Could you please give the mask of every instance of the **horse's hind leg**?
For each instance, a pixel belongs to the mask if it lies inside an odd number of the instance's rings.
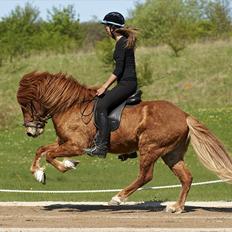
[[[169,206],[167,206],[166,211],[169,212],[175,213],[179,213],[183,212],[186,199],[191,186],[192,180],[192,176],[190,172],[185,165],[184,160],[183,162],[183,157],[187,147],[179,147],[177,150],[170,153],[162,157],[164,161],[169,167],[172,171],[179,179],[181,183],[182,187],[181,192],[180,192],[178,201],[173,205]]]
[[[139,188],[153,179],[153,171],[154,165],[156,161],[161,155],[163,151],[163,149],[155,149],[152,147],[146,147],[146,149],[144,149],[140,150],[140,170],[139,175],[135,181],[127,187],[121,191],[115,196],[112,199],[109,203],[111,205],[118,205],[124,201],[134,192]]]
[[[178,201],[173,205],[172,206],[168,206],[166,210],[168,212],[172,212],[179,213],[183,212],[186,199],[191,186],[192,180],[192,176],[190,172],[187,168],[184,163],[184,161],[179,161],[178,163],[174,165],[171,169],[173,172],[179,179],[181,183],[182,187],[181,192],[180,192]]]

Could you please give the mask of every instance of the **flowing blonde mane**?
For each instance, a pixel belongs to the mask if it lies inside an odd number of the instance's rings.
[[[89,88],[81,84],[71,76],[67,76],[67,75],[63,73],[59,73],[53,74],[46,72],[32,72],[24,75],[19,84],[19,88],[17,94],[17,98],[20,105],[25,106],[34,100],[40,103],[48,110],[49,114],[52,114],[64,111],[69,108],[76,104],[80,103],[84,101],[93,99],[96,94],[96,88]]]

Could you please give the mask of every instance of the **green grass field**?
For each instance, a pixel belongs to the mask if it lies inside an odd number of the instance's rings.
[[[26,137],[22,123],[22,116],[16,101],[16,93],[19,81],[23,74],[35,70],[55,72],[63,71],[71,74],[83,83],[90,85],[99,85],[108,75],[101,67],[100,61],[96,57],[94,53],[87,53],[81,52],[77,54],[65,54],[61,55],[43,54],[33,56],[28,59],[21,59],[12,64],[8,64],[0,68],[0,139],[1,143],[0,148],[0,189],[50,190],[121,189],[134,180],[138,173],[138,159],[120,162],[115,155],[110,155],[104,160],[85,156],[78,158],[81,162],[77,169],[63,174],[59,173],[51,166],[46,164],[47,184],[41,185],[35,181],[29,170],[36,148],[42,145],[51,143],[56,139],[51,122],[47,125],[45,133],[41,137],[34,139]],[[171,57],[169,50],[165,47],[157,48],[139,48],[137,52],[138,62],[145,56],[151,56],[154,83],[143,88],[144,94],[143,99],[166,99],[175,103],[183,109],[196,117],[208,127],[224,144],[227,150],[231,152],[232,138],[231,124],[232,120],[232,85],[231,72],[232,68],[231,47],[232,41],[219,42],[193,45],[186,49],[180,58]],[[0,193],[0,201],[36,201],[53,200],[76,201],[108,201],[115,193],[55,194],[15,193]],[[203,186],[193,186],[187,200],[224,200],[231,201],[232,191],[232,185],[221,183]],[[176,200],[180,189],[149,190],[137,192],[131,196],[129,200],[144,201],[157,201]],[[191,147],[186,154],[186,162],[192,173],[195,182],[213,180],[218,179],[215,175],[205,169],[197,159]],[[160,159],[155,167],[153,180],[145,186],[154,186],[180,184],[176,178]]]

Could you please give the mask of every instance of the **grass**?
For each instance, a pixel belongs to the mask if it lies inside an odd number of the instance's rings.
[[[61,174],[48,164],[46,167],[47,185],[43,186],[35,181],[29,170],[35,151],[39,146],[53,142],[55,138],[54,130],[50,122],[46,128],[46,132],[40,137],[36,139],[27,138],[21,125],[22,121],[21,113],[16,100],[16,93],[20,78],[26,73],[35,70],[54,72],[62,71],[71,74],[81,82],[87,85],[100,85],[109,75],[101,68],[101,64],[93,52],[74,54],[39,54],[26,59],[21,59],[11,64],[7,64],[0,68],[0,105],[1,109],[0,116],[0,172],[2,176],[0,180],[0,189],[62,190],[109,189],[122,189],[135,179],[138,173],[138,159],[120,162],[116,156],[108,155],[107,160],[102,160],[83,156],[78,159],[82,162],[76,170]],[[232,64],[231,60],[232,46],[232,41],[219,41],[214,43],[196,44],[186,49],[179,58],[172,57],[167,47],[149,48],[138,48],[136,53],[138,62],[149,55],[153,69],[153,84],[143,87],[143,99],[166,99],[173,102],[189,113],[196,117],[211,129],[224,144],[227,150],[231,151],[231,144],[232,131],[230,127],[232,118],[232,94],[231,90],[232,82],[231,76]],[[62,194],[35,194],[13,193],[0,193],[0,201],[11,201],[15,200],[24,201],[58,200],[73,201],[108,201],[115,193]],[[192,187],[188,200],[231,200],[232,186],[224,183]],[[164,190],[150,190],[137,192],[131,196],[130,200],[146,201],[155,200],[161,201],[174,200],[178,197],[179,189],[166,189]],[[215,175],[205,169],[197,159],[191,147],[185,157],[187,164],[192,172],[195,182],[218,179]],[[146,186],[154,186],[179,184],[178,180],[160,159],[155,166],[154,179]]]
[[[230,78],[232,69],[231,46],[231,41],[218,41],[213,43],[199,44],[195,44],[187,48],[179,58],[175,58],[170,55],[170,51],[165,47],[147,49],[143,48],[138,51],[138,59],[139,63],[145,57],[150,56],[153,68],[153,84],[144,88],[143,88],[147,98],[152,99],[167,99],[183,107],[213,107],[228,106],[232,106],[232,94],[231,89],[232,83],[232,79]]]

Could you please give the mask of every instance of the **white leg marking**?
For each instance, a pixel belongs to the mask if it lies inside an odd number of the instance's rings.
[[[79,164],[79,161],[71,160],[64,159],[63,162],[64,167],[68,169],[76,169],[77,164]]]
[[[114,206],[115,205],[119,205],[125,202],[126,202],[127,199],[124,199],[116,195],[117,196],[112,197],[111,201],[107,203],[109,204],[108,205]]]
[[[46,176],[44,170],[44,168],[39,168],[41,169],[37,169],[34,174],[35,179],[39,182],[43,184],[47,183],[46,182]]]

